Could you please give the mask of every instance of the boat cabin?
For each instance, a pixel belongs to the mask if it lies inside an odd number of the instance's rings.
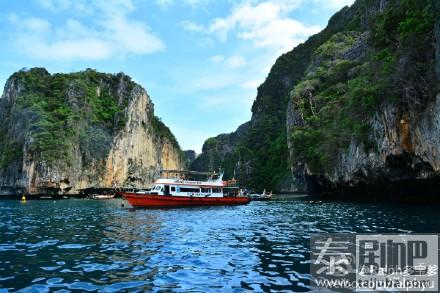
[[[207,186],[203,187],[192,185],[181,185],[177,183],[172,182],[166,183],[161,184],[155,183],[153,187],[148,194],[155,195],[162,195],[185,196],[191,196],[198,197],[196,196],[204,197],[208,196],[217,197],[223,197],[223,189],[220,187],[209,187]]]
[[[222,173],[210,172],[183,171],[171,170],[165,170],[161,172],[165,175],[155,181],[149,193],[152,195],[167,195],[189,197],[224,197],[223,188]],[[202,176],[209,177],[206,179],[194,179]]]

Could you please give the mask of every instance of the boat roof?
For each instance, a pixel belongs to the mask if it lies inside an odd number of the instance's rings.
[[[188,180],[174,179],[160,178],[156,180],[154,184],[164,184],[179,185],[198,186],[208,186],[219,187],[223,187],[223,182],[221,181],[204,181]]]
[[[202,172],[198,171],[184,170],[161,170],[161,173],[171,173],[184,174],[201,175],[207,176],[214,175],[218,175],[219,173],[214,172],[216,171],[210,172]]]

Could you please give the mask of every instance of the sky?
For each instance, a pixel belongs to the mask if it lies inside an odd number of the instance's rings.
[[[216,0],[18,0],[12,1],[0,0],[0,86],[4,86],[9,75],[25,67],[44,67],[51,73],[62,72],[67,73],[93,68],[99,71],[113,73],[124,72],[145,88],[153,101],[156,113],[175,135],[182,149],[192,149],[199,153],[205,140],[218,134],[231,132],[251,118],[251,106],[256,96],[257,88],[265,79],[277,57],[286,52],[324,28],[332,15],[346,5],[352,4],[354,0]]]

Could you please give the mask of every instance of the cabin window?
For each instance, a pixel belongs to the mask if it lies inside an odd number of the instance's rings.
[[[204,193],[211,193],[211,189],[209,188],[201,188],[201,192]]]
[[[222,192],[220,188],[212,188],[212,193],[221,193]]]
[[[181,187],[180,190],[180,192],[184,192],[199,193],[200,191],[200,189],[196,188],[185,188]]]
[[[171,191],[175,192],[173,191],[175,191],[175,187],[173,185],[171,188]]]

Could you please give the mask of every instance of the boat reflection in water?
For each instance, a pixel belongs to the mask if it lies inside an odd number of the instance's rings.
[[[92,194],[92,195],[88,197],[91,199],[95,199],[99,200],[106,199],[112,199],[116,196],[113,194]]]
[[[133,192],[123,191],[119,193],[134,207],[167,207],[188,206],[211,205],[229,205],[246,204],[250,201],[249,197],[241,195],[237,186],[232,186],[227,182],[223,181],[223,172],[218,173],[213,172],[180,171],[178,170],[165,170],[160,173],[166,174],[155,181],[150,191],[146,192]],[[208,179],[200,180],[196,180],[187,176],[190,176],[202,176]]]

